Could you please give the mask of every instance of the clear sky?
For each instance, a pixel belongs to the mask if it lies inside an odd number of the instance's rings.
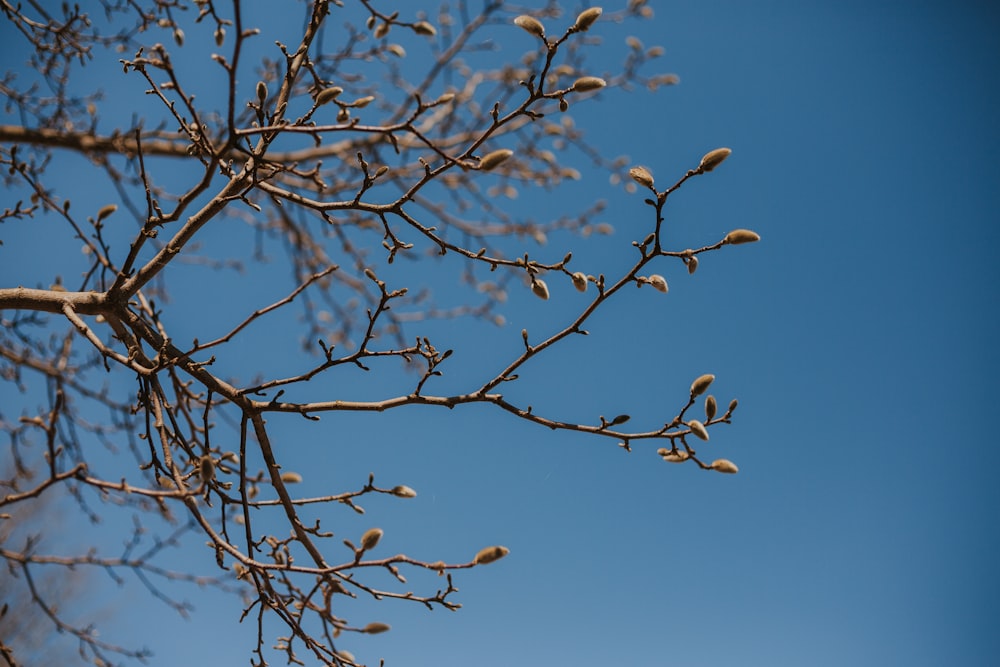
[[[457,575],[463,609],[454,614],[387,602],[358,604],[355,616],[391,623],[392,632],[344,644],[369,664],[497,667],[507,665],[986,666],[1000,656],[999,439],[991,428],[998,359],[1000,152],[1000,12],[992,2],[855,0],[711,0],[695,3],[655,3],[656,21],[618,26],[600,23],[592,29],[620,54],[627,34],[666,49],[658,67],[679,74],[681,85],[650,91],[608,91],[573,112],[577,123],[610,155],[626,154],[670,183],[713,147],[730,146],[734,154],[716,171],[687,184],[668,202],[667,223],[678,249],[713,242],[734,227],[754,228],[763,242],[709,254],[693,277],[678,263],[662,263],[672,291],[636,290],[595,320],[590,335],[528,366],[511,394],[568,420],[630,412],[634,423],[654,428],[682,402],[693,377],[714,372],[716,397],[741,400],[732,425],[715,429],[700,450],[737,461],[741,473],[732,477],[664,463],[646,447],[627,455],[610,441],[547,431],[485,407],[328,416],[321,425],[274,420],[288,443],[304,443],[289,459],[306,475],[304,490],[361,485],[370,470],[385,484],[407,483],[420,493],[414,500],[381,499],[367,503],[365,517],[329,516],[330,527],[349,538],[379,524],[387,554],[404,550],[428,559],[464,560],[487,544],[505,544],[512,553],[501,562]],[[185,595],[199,608],[188,622],[128,588],[102,634],[134,636],[156,652],[151,664],[246,665],[254,628],[237,626],[238,603]],[[561,327],[579,303],[568,285],[557,285],[550,303],[515,294],[492,357],[468,348],[480,331],[452,324],[439,331],[460,362],[444,386],[500,364],[519,344],[523,317],[541,334]],[[584,192],[599,192],[616,234],[591,240],[579,250],[587,261],[621,261],[649,228],[642,198],[613,188],[577,154]],[[0,249],[0,285],[16,284],[29,259]],[[529,37],[514,28],[493,33],[512,59],[530,47]],[[559,207],[553,196],[523,192],[510,207]]]

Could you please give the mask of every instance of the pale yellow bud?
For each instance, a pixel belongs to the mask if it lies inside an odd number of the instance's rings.
[[[520,15],[514,19],[514,24],[528,32],[540,38],[544,39],[545,31],[543,24],[538,20],[533,17],[526,15]]]
[[[333,100],[343,92],[343,88],[336,86],[330,87],[321,90],[317,95],[315,101],[316,105],[319,106],[328,103]]]
[[[686,424],[694,435],[703,440],[708,441],[709,437],[707,430],[701,422],[697,420],[690,420]]]
[[[508,555],[509,549],[503,546],[492,546],[483,549],[477,553],[474,559],[474,564],[488,564],[496,561]]]
[[[537,279],[531,283],[532,292],[541,299],[546,300],[549,298],[549,291],[545,282],[541,279]]]
[[[648,277],[649,284],[662,293],[667,293],[669,289],[666,279],[662,275],[654,274]]]
[[[629,170],[629,175],[634,181],[643,186],[648,188],[652,188],[654,184],[654,180],[652,174],[646,167],[640,166],[635,166]]]
[[[705,374],[698,377],[691,385],[690,392],[692,396],[699,396],[709,387],[716,377],[711,374]]]
[[[723,240],[724,243],[734,245],[739,244],[756,242],[760,240],[760,236],[755,232],[745,229],[737,229],[729,232]]]
[[[699,261],[697,257],[692,256],[688,260],[687,265],[687,269],[689,274],[693,274],[697,270]]]
[[[509,149],[500,149],[491,152],[482,157],[479,164],[479,168],[482,170],[489,171],[493,169],[510,158],[513,154],[513,151]]]
[[[287,484],[301,483],[303,478],[298,472],[285,472],[280,475],[281,481]]]
[[[607,82],[602,78],[590,76],[585,76],[577,79],[574,83],[571,89],[577,92],[586,92],[600,89],[606,86]]]
[[[368,530],[362,535],[361,542],[361,548],[365,550],[373,549],[378,544],[384,533],[382,529],[378,528],[373,528]]]
[[[657,452],[663,459],[665,461],[671,463],[683,463],[691,457],[686,450],[673,450],[666,448],[660,448]]]
[[[579,291],[584,293],[588,287],[588,282],[587,277],[584,273],[580,272],[576,272],[571,275],[574,287]]]
[[[592,7],[585,10],[579,14],[573,27],[577,31],[587,31],[601,15],[603,10],[599,7]]]
[[[738,472],[738,467],[732,462],[726,459],[717,459],[709,466],[714,470],[723,473],[734,474]]]
[[[403,485],[399,485],[394,487],[391,491],[392,494],[398,497],[407,498],[412,498],[417,496],[417,492],[413,489],[407,486]]]
[[[430,36],[434,36],[437,34],[437,30],[433,25],[426,21],[419,21],[413,25],[414,32],[421,35]]]
[[[702,172],[707,172],[711,171],[722,163],[732,152],[730,148],[718,148],[706,154],[702,159],[699,168]]]
[[[359,98],[348,105],[355,108],[363,108],[369,105],[375,99],[374,96],[366,96]]]
[[[384,22],[379,24],[376,28],[374,32],[374,37],[377,39],[384,37],[389,33],[391,27],[389,23]]]
[[[362,632],[369,634],[378,634],[388,631],[392,628],[387,624],[379,622],[373,622],[368,624],[363,628]]]

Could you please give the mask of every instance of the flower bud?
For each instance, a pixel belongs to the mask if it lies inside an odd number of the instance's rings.
[[[709,387],[716,377],[711,374],[705,374],[698,377],[691,385],[690,392],[692,396],[699,396]]]
[[[504,557],[509,553],[509,549],[503,546],[493,546],[482,549],[478,552],[474,559],[474,564],[488,564],[496,561]]]
[[[509,149],[498,149],[487,154],[480,159],[479,168],[482,170],[489,171],[493,169],[510,158],[513,154],[513,151]]]
[[[544,39],[545,30],[543,24],[538,20],[533,17],[526,15],[520,15],[514,19],[514,24],[528,32],[542,39]]]
[[[413,489],[407,486],[403,485],[399,485],[394,487],[391,491],[392,494],[398,497],[407,498],[412,498],[417,496],[417,492]]]
[[[664,461],[671,463],[682,463],[690,458],[690,456],[686,450],[673,450],[666,448],[660,448],[657,452]]]
[[[576,272],[571,275],[574,287],[581,292],[585,292],[588,286],[588,282],[587,278],[585,274],[581,272]]]
[[[708,442],[709,436],[707,430],[701,422],[697,420],[689,420],[686,424],[692,433],[699,438]]]
[[[717,413],[717,403],[715,398],[711,395],[706,397],[705,403],[706,421],[710,423]]]
[[[301,483],[303,478],[299,473],[293,472],[285,472],[280,475],[281,481],[287,484]]]
[[[333,100],[343,92],[343,88],[336,86],[323,89],[316,96],[315,102],[318,107]]]
[[[592,7],[585,10],[578,15],[573,27],[577,31],[587,31],[601,15],[603,10],[599,7]]]
[[[697,270],[699,261],[697,257],[693,256],[688,259],[687,265],[687,269],[689,274],[693,274]]]
[[[368,530],[362,535],[361,542],[361,548],[365,550],[373,549],[378,544],[384,533],[382,529],[378,528],[373,528]]]
[[[258,81],[256,85],[256,94],[259,100],[263,101],[268,97],[268,92],[267,85],[262,81]]]
[[[109,204],[98,210],[96,222],[100,222],[111,215],[117,211],[117,205],[113,204]]]
[[[207,483],[213,479],[215,475],[215,464],[211,456],[205,456],[199,458],[199,477],[203,483]]]
[[[669,289],[666,279],[662,275],[654,274],[648,277],[649,284],[662,293],[667,293]]]
[[[532,292],[541,299],[546,300],[549,298],[549,291],[545,282],[541,279],[537,279],[531,283]]]
[[[363,108],[369,105],[376,98],[373,96],[366,96],[359,98],[348,105],[355,108]]]
[[[734,474],[738,472],[738,467],[732,462],[726,459],[716,459],[711,463],[710,468],[716,471],[723,473]]]
[[[760,236],[756,233],[750,230],[744,229],[737,229],[729,232],[724,239],[723,243],[734,245],[748,243],[756,242],[760,240]]]
[[[722,163],[731,153],[731,149],[727,148],[721,148],[708,152],[702,159],[699,168],[702,172],[707,172],[711,171]]]
[[[729,405],[727,412],[727,414],[732,414],[736,408],[738,404],[738,400],[736,399],[732,399]]]
[[[388,631],[392,628],[387,624],[379,622],[373,622],[368,624],[363,628],[362,632],[369,634],[378,634]]]
[[[437,33],[436,29],[433,25],[426,21],[419,21],[412,26],[412,28],[416,34],[428,36],[435,36]]]
[[[220,27],[214,31],[214,37],[216,45],[219,47],[223,46],[225,38],[225,32],[224,28]]]
[[[629,176],[637,183],[648,188],[652,188],[654,184],[654,180],[652,174],[646,167],[640,166],[635,166],[629,170]]]
[[[580,92],[586,92],[600,89],[606,86],[607,82],[602,78],[590,76],[585,76],[577,79],[571,88],[573,91]]]

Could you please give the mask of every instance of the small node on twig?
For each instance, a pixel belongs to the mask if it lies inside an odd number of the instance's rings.
[[[603,10],[599,7],[592,7],[585,10],[578,15],[572,29],[579,32],[587,31],[601,15]]]
[[[493,563],[509,554],[509,549],[503,546],[492,546],[483,549],[478,552],[474,558],[474,562],[476,565]]]
[[[711,171],[721,164],[732,152],[730,148],[718,148],[706,154],[701,161],[698,169],[703,172],[707,172]]]
[[[687,426],[694,435],[703,440],[708,441],[709,439],[709,435],[707,430],[701,422],[697,420],[691,420],[686,423]]]
[[[544,40],[545,36],[545,29],[543,24],[537,19],[531,16],[525,15],[520,15],[513,20],[514,24],[531,34],[536,36]]]
[[[692,397],[698,396],[705,392],[714,380],[715,376],[711,374],[703,374],[694,380],[690,388],[690,392]]]
[[[737,229],[729,232],[723,240],[723,243],[733,245],[756,242],[760,240],[760,236],[755,232],[745,229]]]
[[[738,468],[732,461],[725,459],[716,459],[708,466],[713,470],[723,473],[734,474],[738,473]]]

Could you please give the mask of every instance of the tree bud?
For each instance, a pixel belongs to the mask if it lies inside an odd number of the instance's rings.
[[[509,553],[509,549],[503,546],[493,546],[482,549],[478,552],[474,559],[474,564],[488,564],[496,561],[504,557]]]
[[[606,86],[607,82],[602,78],[590,76],[585,76],[577,79],[574,83],[571,89],[577,92],[586,92],[600,89]]]
[[[537,279],[532,282],[531,287],[533,293],[541,299],[546,300],[549,298],[549,291],[545,282],[541,279]]]
[[[482,170],[489,171],[493,169],[510,158],[513,154],[513,151],[509,149],[498,149],[487,154],[480,159],[479,168]]]
[[[699,261],[697,257],[693,256],[689,258],[688,257],[687,268],[689,274],[693,274],[697,270]]]
[[[729,405],[727,412],[728,414],[732,414],[736,408],[738,404],[738,400],[736,399],[732,399]]]
[[[657,452],[663,459],[665,461],[671,463],[682,463],[690,458],[690,456],[686,450],[673,450],[666,448],[660,448]]]
[[[336,86],[323,89],[316,96],[315,102],[318,107],[333,100],[343,92],[343,88]]]
[[[686,424],[692,433],[699,438],[708,442],[709,436],[707,430],[701,422],[697,420],[689,420]]]
[[[699,168],[702,172],[707,172],[711,171],[722,163],[731,153],[731,149],[727,148],[718,148],[706,154],[702,159]]]
[[[729,232],[725,237],[723,241],[724,243],[733,245],[756,242],[760,240],[760,236],[755,232],[745,229],[737,229]]]
[[[288,471],[290,472],[283,472],[280,476],[281,481],[287,484],[301,483],[303,478],[299,473]]]
[[[417,492],[410,487],[403,485],[399,485],[394,487],[391,491],[392,494],[398,497],[407,498],[412,498],[417,496]]]
[[[717,413],[717,403],[715,398],[711,395],[706,397],[705,403],[706,421],[710,423]]]
[[[738,467],[732,462],[726,459],[716,459],[710,464],[711,469],[723,473],[734,474],[738,472]]]
[[[420,21],[411,26],[416,34],[428,36],[435,36],[437,33],[436,29],[433,25],[426,21]]]
[[[215,464],[211,456],[205,456],[199,458],[199,477],[203,483],[207,483],[213,479],[215,475]]]
[[[111,215],[117,211],[117,205],[113,204],[109,204],[98,210],[96,221],[100,222]]]
[[[388,631],[392,628],[387,624],[379,622],[373,622],[368,624],[363,628],[362,632],[369,634],[378,634]]]
[[[367,550],[373,549],[378,544],[384,533],[382,529],[378,528],[373,528],[368,530],[362,535],[361,544],[362,549]]]
[[[256,85],[256,94],[259,100],[263,101],[268,97],[268,92],[267,85],[262,81],[258,81]]]
[[[652,188],[654,184],[654,180],[652,174],[646,167],[640,166],[635,166],[629,170],[629,176],[637,183],[648,188]]]
[[[662,275],[654,274],[648,277],[649,284],[662,293],[667,293],[669,289],[666,279]]]
[[[528,32],[542,39],[544,39],[545,30],[543,24],[538,20],[533,17],[526,15],[520,15],[514,19],[514,24]]]
[[[588,282],[587,278],[585,274],[581,272],[576,272],[571,275],[574,287],[581,292],[585,292],[588,286]]]
[[[578,15],[573,28],[578,31],[587,31],[601,15],[603,10],[599,7],[592,7],[585,10]]]
[[[690,392],[692,396],[699,396],[709,387],[716,377],[711,374],[705,374],[698,377],[691,385]]]

